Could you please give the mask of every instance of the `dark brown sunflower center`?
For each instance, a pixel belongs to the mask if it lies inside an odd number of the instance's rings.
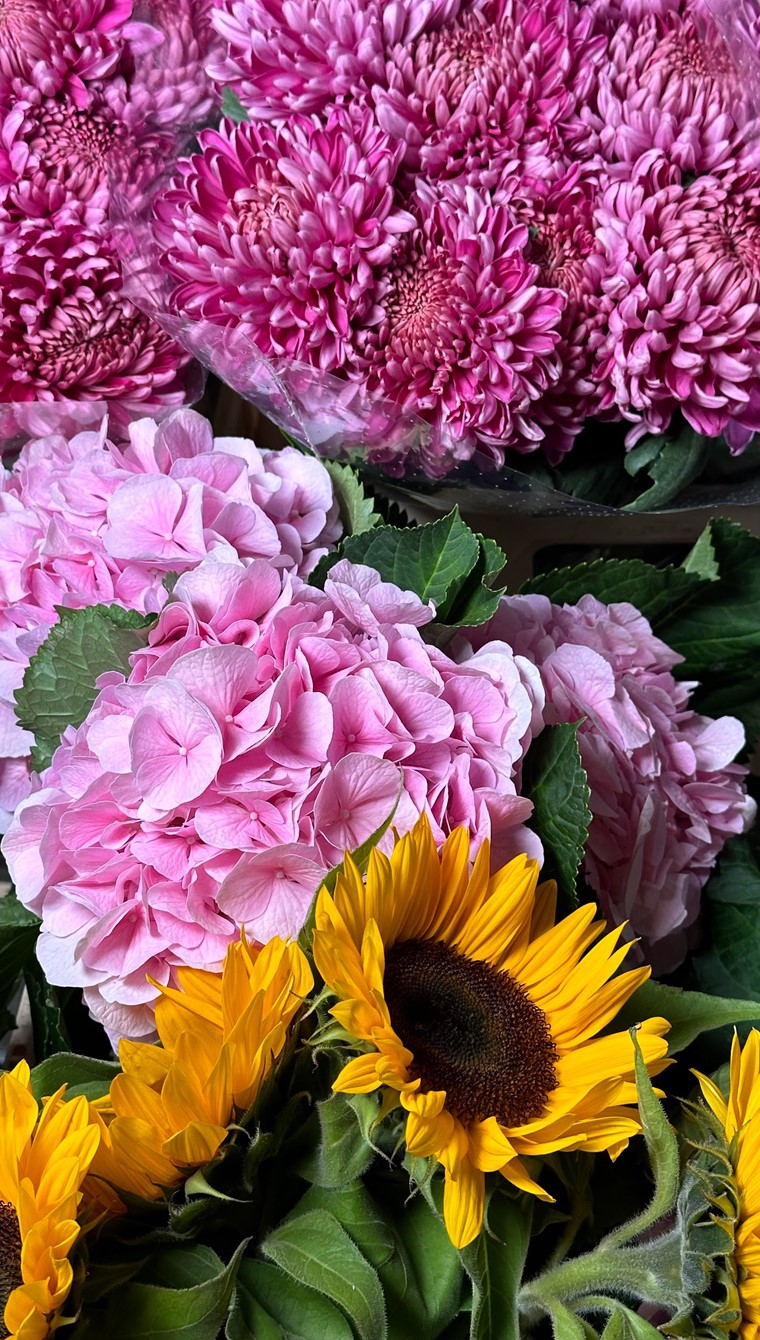
[[[7,1340],[9,1332],[4,1323],[5,1308],[11,1293],[23,1283],[21,1268],[21,1240],[18,1220],[15,1208],[9,1203],[0,1201],[0,1340]]]
[[[473,960],[441,942],[411,940],[394,945],[387,953],[384,982],[385,995],[394,1029],[414,1057],[410,1070],[413,1078],[420,1078],[422,1091],[446,1090],[446,1108],[466,1125],[494,1116],[504,1126],[517,1127],[537,1117],[544,1109],[548,1095],[558,1085],[555,1069],[557,1054],[545,1016],[513,977],[485,963]]]

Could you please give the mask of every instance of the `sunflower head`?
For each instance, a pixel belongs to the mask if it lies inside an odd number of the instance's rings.
[[[396,844],[390,859],[374,850],[365,881],[349,856],[332,892],[320,891],[315,912],[314,955],[318,970],[338,1000],[331,1012],[360,1052],[344,1068],[333,1087],[344,1092],[394,1091],[406,1115],[406,1145],[412,1155],[436,1157],[445,1169],[444,1216],[452,1241],[461,1248],[474,1238],[482,1225],[486,1172],[497,1170],[517,1188],[550,1200],[524,1167],[522,1157],[565,1149],[606,1150],[615,1157],[641,1128],[637,1111],[633,1044],[628,1032],[596,1037],[650,972],[646,967],[616,975],[626,953],[618,930],[602,937],[604,926],[587,905],[555,926],[556,890],[551,882],[538,886],[538,863],[522,855],[491,876],[489,846],[484,842],[470,870],[468,831],[456,829],[438,853],[426,818]],[[665,1066],[667,1021],[654,1019],[642,1023],[638,1039],[650,1074]]]
[[[87,1100],[81,1097],[65,1103],[62,1089],[44,1102],[40,1110],[32,1093],[30,1069],[23,1061],[13,1071],[0,1075],[0,1337],[17,1337],[21,1340],[44,1340],[56,1324],[57,1315],[67,1299],[74,1278],[70,1256],[80,1234],[79,1216],[82,1199],[82,1185],[97,1149],[99,1134],[90,1123]]]
[[[696,1072],[703,1096],[724,1134],[729,1158],[734,1174],[734,1192],[738,1205],[731,1270],[737,1281],[741,1314],[739,1333],[741,1340],[754,1340],[760,1333],[760,1033],[752,1029],[743,1049],[735,1035],[731,1054],[728,1097],[724,1096],[713,1080]]]
[[[92,1171],[112,1187],[149,1199],[157,1199],[215,1156],[227,1136],[229,1124],[239,1118],[254,1101],[284,1046],[294,1017],[314,982],[306,957],[298,947],[276,938],[257,951],[243,938],[228,949],[222,974],[186,968],[178,971],[178,988],[163,988],[156,1009],[156,1023],[161,1045],[122,1041],[118,1052],[123,1072],[112,1081],[108,1102],[97,1106],[92,1115],[101,1132],[101,1145]]]

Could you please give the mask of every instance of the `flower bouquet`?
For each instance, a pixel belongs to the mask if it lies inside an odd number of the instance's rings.
[[[506,555],[453,514],[425,527],[387,521],[347,465],[215,435],[198,413],[132,421],[126,441],[112,441],[106,426],[30,439],[0,484],[0,630],[3,850],[13,888],[0,901],[0,1004],[9,1030],[23,980],[32,1029],[23,1056],[11,1032],[0,1087],[0,1326],[6,1335],[40,1340],[64,1324],[74,1339],[181,1340],[459,1340],[654,1340],[660,1334],[750,1338],[760,1322],[758,1123],[760,1072],[760,870],[748,752],[759,735],[760,542],[734,523],[713,520],[681,567],[608,560],[552,571],[511,592]]]
[[[728,7],[717,0],[551,0],[404,0],[384,7],[375,0],[216,0],[207,11],[217,41],[206,67],[222,101],[222,119],[192,139],[138,199],[130,175],[114,193],[118,231],[135,299],[184,345],[296,439],[322,454],[347,456],[423,489],[445,477],[446,493],[483,487],[527,508],[563,508],[562,492],[608,508],[655,509],[680,496],[688,504],[721,501],[756,501],[759,378],[757,233],[759,176],[760,32],[754,0]]]

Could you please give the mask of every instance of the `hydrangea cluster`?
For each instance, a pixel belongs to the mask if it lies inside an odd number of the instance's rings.
[[[265,560],[243,567],[228,551],[215,551],[180,578],[143,651],[133,653],[129,678],[113,672],[100,678],[100,692],[83,726],[67,731],[38,792],[19,807],[3,846],[20,899],[43,919],[38,953],[49,981],[83,988],[88,1007],[113,1035],[142,1036],[153,1031],[154,982],[171,983],[181,964],[216,969],[242,926],[251,939],[296,935],[323,874],[389,820],[402,833],[425,811],[438,839],[462,823],[476,840],[492,835],[497,863],[525,849],[540,856],[540,844],[523,826],[533,806],[517,794],[514,776],[544,707],[540,677],[532,665],[495,640],[455,661],[420,635],[435,611],[368,568],[341,561],[331,570],[323,592]],[[143,551],[140,536],[124,515],[135,516],[134,493],[160,484],[179,491],[174,479],[138,476],[126,486],[130,494],[111,548]],[[197,458],[206,471],[234,459],[223,452]],[[189,543],[177,528],[171,549]]]
[[[150,23],[138,21],[133,0],[9,0],[0,10],[0,400],[28,402],[74,399],[117,403],[124,422],[133,413],[180,405],[190,391],[187,354],[131,303],[122,291],[121,269],[108,225],[110,176],[154,177],[175,147],[175,132],[209,117],[216,97],[203,65],[214,44],[206,0],[182,0],[154,7]]]
[[[402,0],[389,6],[377,0],[213,0],[209,18],[218,40],[207,71],[239,98],[251,120],[202,133],[198,152],[181,164],[154,220],[175,314],[243,330],[281,371],[306,366],[360,388],[400,426],[415,414],[429,425],[443,463],[478,453],[480,464],[540,448],[556,463],[591,417],[630,420],[629,446],[647,431],[661,433],[678,411],[700,433],[725,436],[736,451],[760,425],[760,357],[756,331],[760,256],[755,236],[760,160],[752,100],[706,7],[696,0]],[[760,48],[760,21],[745,39]]]
[[[640,938],[647,960],[660,972],[670,971],[684,960],[698,916],[702,889],[726,840],[751,826],[756,808],[742,785],[747,771],[733,761],[745,743],[742,723],[728,716],[714,721],[689,710],[690,684],[676,681],[671,670],[682,658],[653,634],[648,621],[629,603],[606,606],[588,594],[575,605],[555,606],[543,595],[504,598],[495,617],[476,640],[500,638],[539,668],[546,697],[544,721],[547,725],[580,721],[577,738],[590,786],[591,823],[583,871],[611,923],[628,923],[627,935]]]
[[[250,440],[214,438],[208,422],[190,410],[176,411],[159,426],[149,418],[132,423],[127,446],[117,446],[108,440],[106,427],[71,437],[49,436],[30,442],[0,484],[0,828],[6,828],[12,812],[32,786],[27,761],[33,738],[16,723],[13,694],[20,687],[28,661],[59,617],[58,610],[114,602],[143,613],[157,612],[166,599],[165,577],[190,571],[212,554],[216,561],[248,564],[265,558],[274,570],[306,574],[341,533],[331,480],[321,463],[292,449],[260,452]]]

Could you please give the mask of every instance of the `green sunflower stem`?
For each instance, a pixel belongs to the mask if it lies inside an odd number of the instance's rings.
[[[625,1248],[605,1247],[555,1265],[522,1287],[519,1298],[520,1310],[527,1316],[543,1313],[551,1314],[557,1304],[578,1308],[592,1295],[639,1303],[650,1302],[675,1312],[683,1303],[683,1297],[680,1232],[674,1230],[647,1243]]]

